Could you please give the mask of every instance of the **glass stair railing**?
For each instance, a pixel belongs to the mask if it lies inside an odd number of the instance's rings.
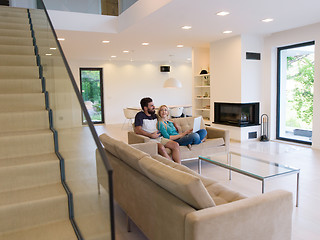
[[[112,171],[74,79],[42,1],[37,1],[41,9],[28,9],[6,7],[0,6],[0,240],[27,239],[115,239],[114,214],[112,183]],[[110,189],[101,188],[98,193],[97,178],[97,170],[105,172],[105,180]],[[96,162],[96,153],[103,162],[102,169],[97,169]],[[82,119],[86,119],[87,125],[82,125]]]
[[[111,167],[108,163],[100,142],[85,106],[75,81],[56,36],[44,5],[38,10],[30,10],[30,17],[38,54],[38,60],[40,76],[43,75],[42,81],[45,88],[46,97],[49,108],[49,115],[50,125],[54,130],[56,152],[60,160],[60,165],[64,165],[64,172],[61,176],[69,196],[69,213],[73,226],[77,226],[75,231],[84,239],[89,239],[95,236],[101,236],[101,239],[114,239],[114,229],[112,196],[112,192],[102,192],[98,195],[97,184],[97,178],[95,160],[95,150],[98,148],[97,154],[100,154],[104,161],[109,177],[106,181],[110,181],[109,185],[112,189]],[[88,126],[82,126],[82,118],[86,119]]]

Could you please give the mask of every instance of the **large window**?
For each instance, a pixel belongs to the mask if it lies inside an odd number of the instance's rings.
[[[285,140],[310,144],[312,143],[312,131],[313,109],[313,94],[314,72],[314,42],[304,43],[278,48],[278,81],[277,104],[277,139]]]
[[[80,68],[80,77],[81,79],[80,84],[82,96],[90,116],[93,123],[104,123],[103,92],[102,68]],[[86,121],[83,117],[84,124]]]

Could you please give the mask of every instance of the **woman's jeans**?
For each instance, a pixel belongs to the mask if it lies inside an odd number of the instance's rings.
[[[202,140],[206,137],[207,133],[208,132],[204,129],[201,129],[195,133],[192,133],[188,134],[181,138],[176,140],[175,141],[179,143],[180,146],[186,146],[190,144],[200,144]]]

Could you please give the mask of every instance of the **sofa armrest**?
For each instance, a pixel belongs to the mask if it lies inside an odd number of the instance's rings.
[[[157,155],[158,153],[158,147],[156,142],[153,142],[152,141],[145,143],[131,144],[131,146],[140,150],[152,156]]]
[[[207,137],[208,139],[219,138],[223,138],[225,143],[226,148],[226,152],[229,152],[230,140],[229,130],[226,130],[218,128],[208,126],[206,127],[207,133]]]
[[[129,131],[128,134],[128,144],[142,143],[149,142],[150,140],[150,138],[142,135],[139,135],[133,132],[134,131]]]
[[[278,190],[253,197],[248,198],[229,203],[197,211],[190,213],[186,216],[185,231],[186,240],[202,240],[213,239],[226,240],[234,239],[241,240],[254,240],[258,239],[267,240],[291,240],[292,220],[293,202],[292,197],[292,193],[282,190]]]

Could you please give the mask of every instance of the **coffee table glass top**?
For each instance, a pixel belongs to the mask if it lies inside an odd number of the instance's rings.
[[[240,153],[230,152],[229,161],[228,160],[228,154],[218,154],[210,156],[204,157],[199,155],[199,160],[202,160],[234,171],[259,179],[264,179],[282,175],[290,174],[301,171],[299,169],[284,165],[259,159],[254,157],[250,157]]]

